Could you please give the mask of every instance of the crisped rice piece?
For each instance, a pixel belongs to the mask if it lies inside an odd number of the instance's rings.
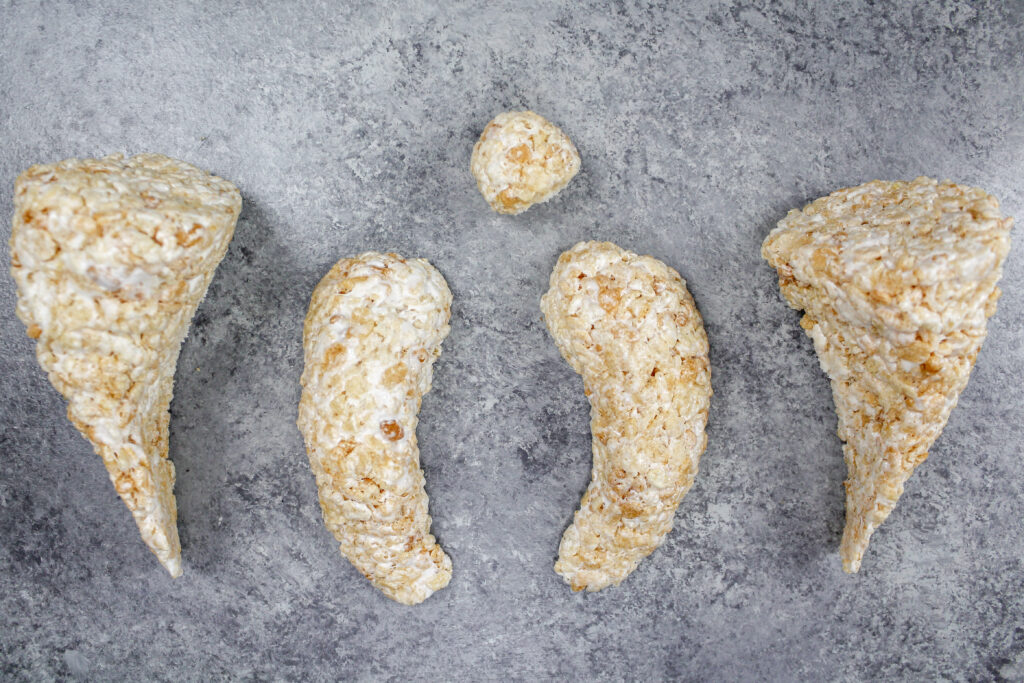
[[[595,591],[621,582],[662,542],[672,527],[675,510],[692,484],[707,441],[705,431],[711,394],[708,342],[699,313],[680,275],[660,261],[624,250],[611,243],[581,242],[561,255],[550,277],[550,288],[540,303],[550,332],[564,358],[582,378],[590,401],[593,442],[593,477],[570,526],[563,534],[555,569],[575,590]]]
[[[481,193],[494,211],[504,214],[520,214],[534,204],[547,201],[561,190],[576,174],[580,167],[580,157],[573,143],[558,127],[532,111],[514,111],[498,115],[485,128],[472,153],[471,169]]]
[[[32,166],[16,180],[11,245],[12,274],[18,286],[17,316],[26,324],[29,336],[37,340],[36,357],[53,385],[68,401],[67,415],[103,459],[114,486],[133,515],[144,541],[174,578],[182,574],[173,487],[176,472],[168,456],[169,408],[178,353],[191,319],[227,249],[241,208],[241,196],[232,184],[185,163],[154,153],[124,159],[121,155]]]
[[[404,604],[418,604],[449,583],[452,563],[431,534],[424,475],[420,468],[416,429],[422,396],[431,388],[432,366],[448,333],[452,296],[442,275],[424,259],[406,260],[394,254],[367,253],[338,261],[319,283],[312,296],[304,327],[304,367],[298,423],[316,479],[324,522],[340,544],[341,553],[387,597]]]
[[[846,524],[840,548],[844,571],[857,572],[872,533],[889,516],[914,469],[924,461],[966,385],[1000,293],[997,285],[1008,250],[1012,219],[1001,215],[996,198],[979,189],[922,177],[910,182],[874,181],[820,198],[801,210],[792,210],[765,239],[761,254],[778,271],[781,291],[792,308],[805,311],[801,325],[812,339],[822,368],[830,377],[848,474],[846,486]]]

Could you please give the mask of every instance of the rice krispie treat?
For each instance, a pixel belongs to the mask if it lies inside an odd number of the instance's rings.
[[[926,459],[966,384],[987,330],[987,319],[995,312],[1003,261],[1008,252],[1011,218],[1001,216],[996,198],[979,189],[922,177],[910,182],[875,181],[835,192],[787,215],[763,243],[762,255],[778,271],[781,291],[792,308],[805,311],[801,325],[812,339],[822,367],[830,379],[848,473],[846,488],[846,523],[840,550],[844,571],[857,572],[872,533],[889,516],[914,469]]]
[[[448,333],[452,296],[442,275],[424,259],[405,260],[394,254],[367,253],[339,261],[323,278],[313,293],[304,328],[305,365],[298,421],[317,483],[324,522],[340,544],[341,553],[386,596],[403,604],[417,604],[448,584],[451,576],[451,562],[429,531],[431,522],[415,433],[421,398],[431,388],[432,366]]]
[[[661,544],[672,527],[675,510],[692,484],[707,441],[705,431],[711,394],[708,342],[697,308],[680,275],[657,259],[628,252],[611,243],[581,242],[561,255],[552,273],[549,291],[542,297],[541,306],[548,328],[563,356],[581,377],[592,408],[593,476],[572,523],[563,536],[555,569],[575,590],[596,590],[618,584]]]
[[[15,182],[14,213],[11,240],[11,271],[18,288],[17,314],[36,343],[36,357],[55,388],[67,399],[69,418],[102,457],[115,488],[132,513],[144,541],[174,578],[182,574],[173,490],[175,470],[168,456],[169,407],[177,358],[192,317],[228,247],[242,203],[238,190],[230,183],[182,162],[154,153],[125,158],[120,155],[31,166]]]
[[[558,127],[532,111],[514,111],[498,115],[486,126],[472,153],[471,168],[479,189],[493,210],[505,214],[520,214],[534,204],[546,201],[559,192],[576,174],[580,167],[580,157],[573,143]]]

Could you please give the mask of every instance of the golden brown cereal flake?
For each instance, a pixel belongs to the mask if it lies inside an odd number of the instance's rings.
[[[16,179],[11,244],[12,274],[18,286],[17,314],[36,343],[36,357],[52,383],[68,402],[67,415],[102,457],[115,488],[132,513],[145,542],[173,577],[182,574],[173,490],[175,471],[167,457],[169,408],[178,353],[192,317],[229,245],[242,202],[237,189],[230,183],[182,162],[152,153],[125,158],[120,155],[32,166]]]
[[[403,604],[417,604],[448,584],[452,563],[429,532],[431,523],[415,433],[422,396],[431,388],[432,366],[449,331],[451,294],[443,276],[424,259],[405,260],[394,254],[367,253],[338,261],[319,283],[312,296],[304,328],[305,363],[298,423],[316,479],[324,522],[340,544],[341,553],[386,596]]]
[[[559,192],[579,171],[580,157],[573,143],[558,127],[532,111],[514,111],[498,115],[485,128],[474,148],[471,160],[471,169],[480,191],[493,210],[505,214],[520,214],[534,204],[546,201]]]
[[[822,368],[830,378],[847,468],[846,524],[840,550],[845,572],[857,572],[872,533],[889,516],[914,469],[927,458],[929,449],[941,432],[967,381],[987,331],[987,318],[994,314],[1012,219],[1001,215],[996,198],[979,189],[922,177],[910,182],[875,181],[831,193],[800,210],[792,210],[765,239],[761,254],[778,271],[781,291],[792,308],[805,311],[801,325],[812,339]]]
[[[542,297],[541,306],[547,325],[562,355],[582,378],[592,409],[593,477],[570,527],[564,532],[555,569],[576,590],[596,590],[618,584],[661,544],[672,527],[675,510],[693,483],[706,442],[705,430],[711,394],[708,342],[697,308],[680,275],[657,259],[628,252],[611,243],[581,242],[561,255],[552,273],[549,291]]]

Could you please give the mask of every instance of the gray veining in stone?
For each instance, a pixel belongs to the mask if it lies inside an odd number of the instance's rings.
[[[587,679],[838,680],[1024,678],[1024,462],[1024,255],[1018,238],[1008,260],[999,309],[961,404],[892,516],[875,536],[859,576],[843,575],[838,556],[845,472],[828,383],[758,250],[762,239],[784,212],[844,185],[925,174],[981,186],[1001,198],[1005,212],[1024,217],[1024,4],[1017,2],[827,2],[727,3],[381,2],[0,2],[0,219],[9,227],[12,180],[31,163],[116,152],[158,151],[197,164],[237,183],[245,201],[237,232],[182,350],[170,425],[185,575],[173,582],[146,549],[97,456],[65,418],[63,402],[40,371],[14,308],[14,282],[0,276],[0,678],[400,680]],[[667,541],[622,586],[596,594],[573,594],[552,570],[559,539],[589,478],[589,425],[582,385],[548,338],[537,305],[558,254],[580,239],[604,238],[665,261],[684,275],[707,322],[715,389],[703,466]],[[314,483],[296,426],[302,321],[313,285],[335,260],[370,248],[426,257],[445,275],[455,296],[452,327],[421,414],[419,434],[435,532],[455,564],[451,585],[414,609],[385,600],[342,558],[321,522]],[[563,127],[581,150],[583,170],[559,197],[516,218],[490,212],[467,171],[472,144],[490,117],[509,108],[533,108]],[[0,261],[9,264],[5,227]]]

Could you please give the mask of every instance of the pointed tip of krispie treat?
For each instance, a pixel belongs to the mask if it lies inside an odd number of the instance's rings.
[[[850,533],[850,526],[848,525],[843,537],[840,548],[840,555],[842,562],[843,572],[850,574],[854,574],[858,572],[861,565],[863,554],[867,547],[868,543],[868,539],[855,539],[853,534]]]
[[[123,470],[118,474],[111,468],[109,459],[104,457],[116,489],[134,517],[143,541],[174,579],[181,575],[181,550],[177,527],[177,517],[176,502],[173,495],[174,477],[173,465],[160,453],[159,444],[151,444],[147,455],[151,466],[147,467],[146,461],[137,462],[134,468]],[[101,454],[106,456],[107,452],[101,449]],[[143,475],[148,470],[151,476]]]
[[[155,555],[161,564],[174,579],[182,576],[181,555],[180,544],[177,531],[176,518],[172,518],[170,525],[155,534],[149,533],[143,528],[143,540]]]
[[[845,485],[846,491],[846,519],[840,550],[844,571],[852,574],[858,571],[873,534],[885,521],[892,512],[904,491],[904,485],[919,464],[927,458],[927,452],[912,448],[896,448],[890,444],[883,451],[857,451],[849,442],[844,449],[849,472]],[[847,397],[839,394],[835,399],[842,423],[855,419]],[[903,414],[901,421],[913,421],[913,415]],[[946,422],[933,426],[937,433]]]
[[[182,574],[180,554],[177,556],[161,560],[161,562],[172,578],[179,578]]]

